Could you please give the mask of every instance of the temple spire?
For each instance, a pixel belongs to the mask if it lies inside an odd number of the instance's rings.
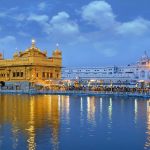
[[[32,39],[31,43],[32,41],[32,48],[36,47],[35,46],[35,42],[36,43],[35,39]]]
[[[59,43],[56,44],[56,48],[58,51],[59,47]]]

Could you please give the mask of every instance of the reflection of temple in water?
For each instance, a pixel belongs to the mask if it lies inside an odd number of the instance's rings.
[[[96,106],[95,101],[95,97],[87,97],[87,118],[90,123],[94,123],[95,125],[95,116]]]
[[[2,126],[5,124],[9,124],[12,126],[13,144],[13,148],[17,147],[18,140],[18,135],[21,132],[26,135],[27,139],[28,149],[30,150],[34,150],[36,146],[36,141],[37,136],[40,137],[37,134],[37,129],[41,129],[47,126],[48,126],[50,130],[49,132],[51,133],[48,133],[51,139],[52,145],[54,146],[53,149],[57,149],[58,145],[58,139],[60,123],[60,118],[59,107],[60,103],[58,99],[60,97],[56,96],[30,96],[24,95],[26,96],[21,96],[13,95],[15,96],[9,95],[1,95],[0,98],[0,107],[1,105],[0,114],[0,126]],[[62,103],[65,103],[64,99]]]

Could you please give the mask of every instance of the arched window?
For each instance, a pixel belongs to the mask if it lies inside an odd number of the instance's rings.
[[[143,78],[145,78],[145,71],[141,71],[140,76]]]
[[[147,75],[148,79],[150,79],[150,70]]]

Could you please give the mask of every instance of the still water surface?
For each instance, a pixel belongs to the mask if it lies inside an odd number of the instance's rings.
[[[36,96],[20,95],[0,95],[0,150],[139,150],[150,149],[150,100],[146,100],[133,98],[113,97],[96,97],[60,96],[40,95]]]

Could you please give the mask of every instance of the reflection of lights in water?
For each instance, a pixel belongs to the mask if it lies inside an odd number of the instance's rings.
[[[36,148],[36,140],[42,140],[39,138],[45,139],[43,138],[49,139],[48,145],[50,144],[54,147],[53,150],[58,149],[57,147],[59,146],[58,137],[60,125],[60,117],[58,105],[58,96],[42,95],[31,96],[21,95],[8,95],[7,97],[5,96],[7,99],[0,99],[0,104],[2,109],[0,109],[0,114],[4,114],[5,115],[0,115],[0,124],[4,125],[5,128],[5,123],[10,123],[11,127],[11,134],[9,139],[8,137],[8,142],[10,141],[12,145],[11,144],[12,149],[18,149],[19,146],[22,142],[22,140],[27,139],[26,141],[27,149],[30,150],[35,150]],[[3,126],[0,125],[0,148],[1,149],[2,142],[4,142],[4,132],[1,132],[1,130],[4,130]],[[43,128],[47,127],[45,128],[51,132],[46,132],[42,134],[37,130],[45,129]]]
[[[137,122],[137,118],[138,108],[137,99],[135,99],[134,106],[135,117],[134,121],[135,121],[136,124]]]
[[[145,143],[145,147],[143,148],[148,149],[150,149],[150,100],[148,100],[147,103],[147,129],[146,133],[147,135],[147,139]]]
[[[3,139],[3,138],[1,134],[2,132],[2,126],[0,124],[0,148],[1,150]]]
[[[83,124],[83,119],[84,121],[83,116],[83,98],[81,96],[80,103],[80,122],[82,126]]]
[[[51,111],[52,107],[51,109],[52,105],[51,107],[52,103],[51,105],[52,99],[52,98],[51,94],[48,98],[47,104],[46,104],[48,108],[48,121],[51,117]]]
[[[58,95],[58,108],[60,112],[60,105],[61,97],[62,96]]]
[[[29,128],[27,129],[29,136],[28,141],[27,139],[28,145],[28,149],[31,150],[35,150],[36,146],[35,140],[35,136],[34,121],[34,98],[32,98],[30,102],[30,117]]]
[[[66,101],[66,116],[67,122],[69,125],[70,117],[69,118],[70,113],[69,115],[70,109],[70,98],[71,97],[67,96]]]
[[[61,103],[61,108],[60,106],[61,112],[61,114],[66,115],[64,116],[66,119],[67,124],[69,124],[70,120],[69,114],[70,116],[69,112],[70,114],[70,97],[68,96],[62,96]]]
[[[103,100],[104,99],[100,98],[100,113],[102,113],[103,103],[102,105]]]
[[[83,98],[81,96],[80,103],[80,110],[82,113],[83,109]]]
[[[14,107],[14,108],[12,112],[13,116],[12,125],[12,131],[13,139],[12,137],[13,145],[13,149],[16,149],[18,144],[18,140],[19,142],[18,137],[18,133],[17,120],[16,116],[17,110],[16,112],[17,108],[16,110],[17,107],[15,102]]]
[[[89,98],[91,97],[87,97],[87,117],[89,122],[94,123],[95,123],[95,98],[93,97]]]
[[[110,98],[109,101],[108,112],[110,122],[112,119],[112,98]]]
[[[108,129],[107,133],[108,135],[108,139],[112,138],[111,137],[110,135],[112,132],[112,98],[109,99],[108,112],[108,124],[107,125]]]
[[[100,120],[102,120],[102,116],[103,106],[103,100],[104,99],[100,98]]]
[[[17,126],[16,127],[16,123],[13,123],[12,131],[13,139],[12,138],[13,142],[13,149],[16,149],[18,144],[18,140],[19,142],[18,137],[18,132],[19,130]]]
[[[58,148],[58,134],[59,122],[60,108],[59,108],[61,104],[60,105],[61,97],[59,96],[51,96],[50,101],[50,105],[49,103],[51,110],[50,108],[49,124],[50,128],[52,128],[50,135],[51,135],[50,141],[52,144],[53,150],[57,150]]]

